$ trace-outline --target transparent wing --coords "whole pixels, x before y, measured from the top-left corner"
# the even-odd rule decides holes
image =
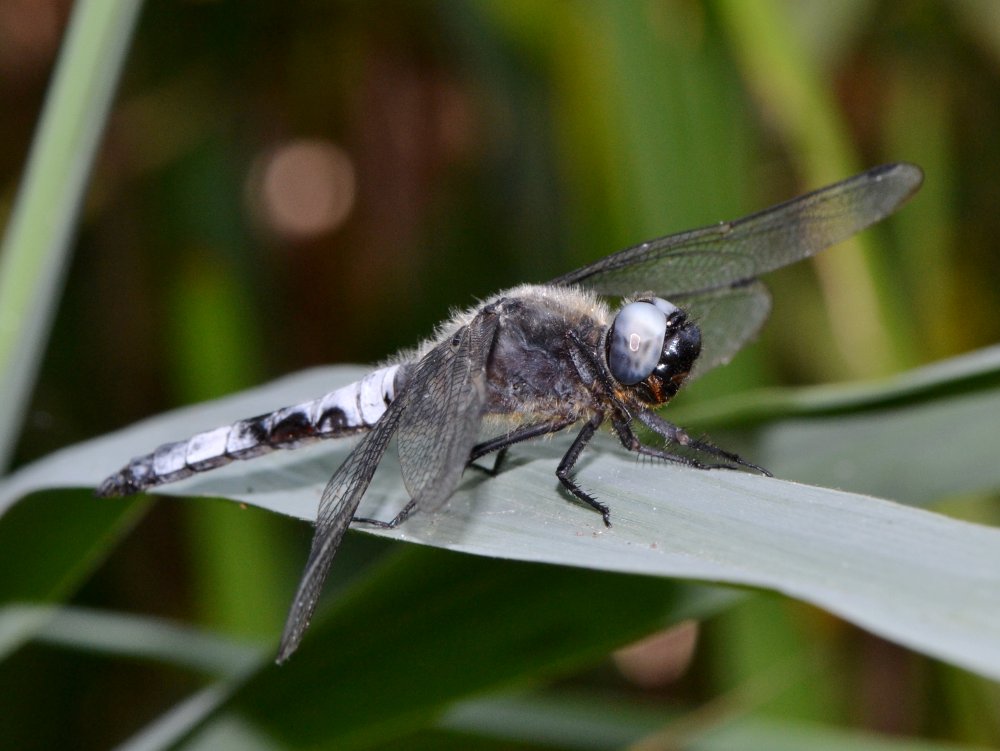
[[[316,526],[308,560],[287,618],[278,653],[278,663],[282,662],[294,652],[308,626],[333,559],[392,436],[395,432],[405,406],[398,399],[393,402],[371,430],[352,451],[328,482],[321,498]]]
[[[698,324],[702,338],[702,351],[695,364],[689,380],[695,379],[717,366],[728,363],[746,343],[757,335],[767,318],[771,308],[771,297],[762,282],[754,281],[737,287],[729,287],[696,294],[676,296],[676,303],[685,309],[692,320]]]
[[[901,163],[876,167],[853,177],[735,221],[663,237],[623,250],[552,281],[559,285],[579,284],[603,294],[621,296],[649,290],[671,300],[686,293],[703,292],[745,282],[759,275],[810,256],[829,246],[845,239],[891,214],[916,192],[923,179],[922,171],[914,165]]]
[[[483,312],[451,339],[437,346],[414,366],[404,389],[330,479],[322,495],[310,554],[286,622],[277,660],[282,663],[296,649],[310,621],[334,557],[393,435],[398,433],[400,459],[406,488],[420,507],[433,510],[451,495],[464,469],[477,436],[485,404],[486,365],[498,321],[493,312]]]
[[[398,432],[398,450],[404,482],[418,508],[432,511],[440,507],[452,494],[468,461],[472,447],[477,441],[486,401],[486,368],[497,325],[497,316],[491,312],[483,312],[451,339],[438,345],[420,361],[405,395],[406,407]]]

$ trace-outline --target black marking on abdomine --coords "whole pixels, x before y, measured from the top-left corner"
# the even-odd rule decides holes
[[[274,444],[284,444],[314,436],[316,429],[310,420],[307,413],[296,409],[287,412],[273,422],[270,428],[269,443]]]
[[[337,432],[350,427],[358,427],[349,425],[347,417],[342,408],[338,407],[331,407],[323,412],[320,416],[316,426],[317,433],[324,434]],[[389,401],[387,398],[386,402],[388,405]]]
[[[255,444],[263,444],[267,442],[268,436],[268,428],[267,421],[270,416],[270,413],[243,420],[234,424],[234,429],[239,429],[241,436],[249,434]]]

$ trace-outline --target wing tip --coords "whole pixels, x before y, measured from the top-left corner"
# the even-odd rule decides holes
[[[891,179],[901,187],[899,202],[904,202],[914,195],[921,187],[925,176],[922,168],[915,164],[907,162],[896,162],[878,166],[868,171],[868,175],[876,181]]]

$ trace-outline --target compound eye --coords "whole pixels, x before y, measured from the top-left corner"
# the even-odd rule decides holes
[[[668,318],[675,313],[677,313],[680,309],[670,302],[662,298],[651,298],[648,302],[663,312],[664,316]]]
[[[623,385],[633,385],[647,378],[657,365],[661,356],[666,330],[666,316],[660,307],[650,302],[633,302],[622,307],[615,318],[610,331],[607,352],[608,365],[613,377]]]

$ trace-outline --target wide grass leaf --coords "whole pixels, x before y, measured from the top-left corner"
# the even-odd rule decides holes
[[[613,528],[605,529],[599,515],[566,499],[552,472],[567,443],[563,437],[530,443],[513,451],[506,470],[494,479],[470,472],[443,513],[415,516],[399,529],[374,533],[478,555],[768,588],[814,604],[899,643],[995,678],[1000,678],[1000,531],[876,498],[744,473],[643,465],[609,441],[599,442],[577,466],[581,483],[612,508]],[[157,417],[120,432],[58,453],[13,475],[0,490],[0,510],[21,495],[46,486],[92,486],[134,454],[211,426],[308,398],[358,377],[360,369],[332,368],[305,372],[235,396]],[[335,442],[240,463],[161,489],[164,494],[220,496],[311,520],[328,475],[344,458],[349,447]],[[395,459],[390,452],[359,512],[386,519],[406,501]]]
[[[953,495],[995,492],[1000,486],[1000,462],[996,461],[996,439],[1000,416],[1000,346],[993,346],[872,382],[750,392],[696,405],[693,409],[671,410],[671,417],[686,425],[706,426],[725,446],[738,445],[779,477],[883,497],[915,505],[927,505]],[[738,424],[740,432],[731,435],[724,429]]]

